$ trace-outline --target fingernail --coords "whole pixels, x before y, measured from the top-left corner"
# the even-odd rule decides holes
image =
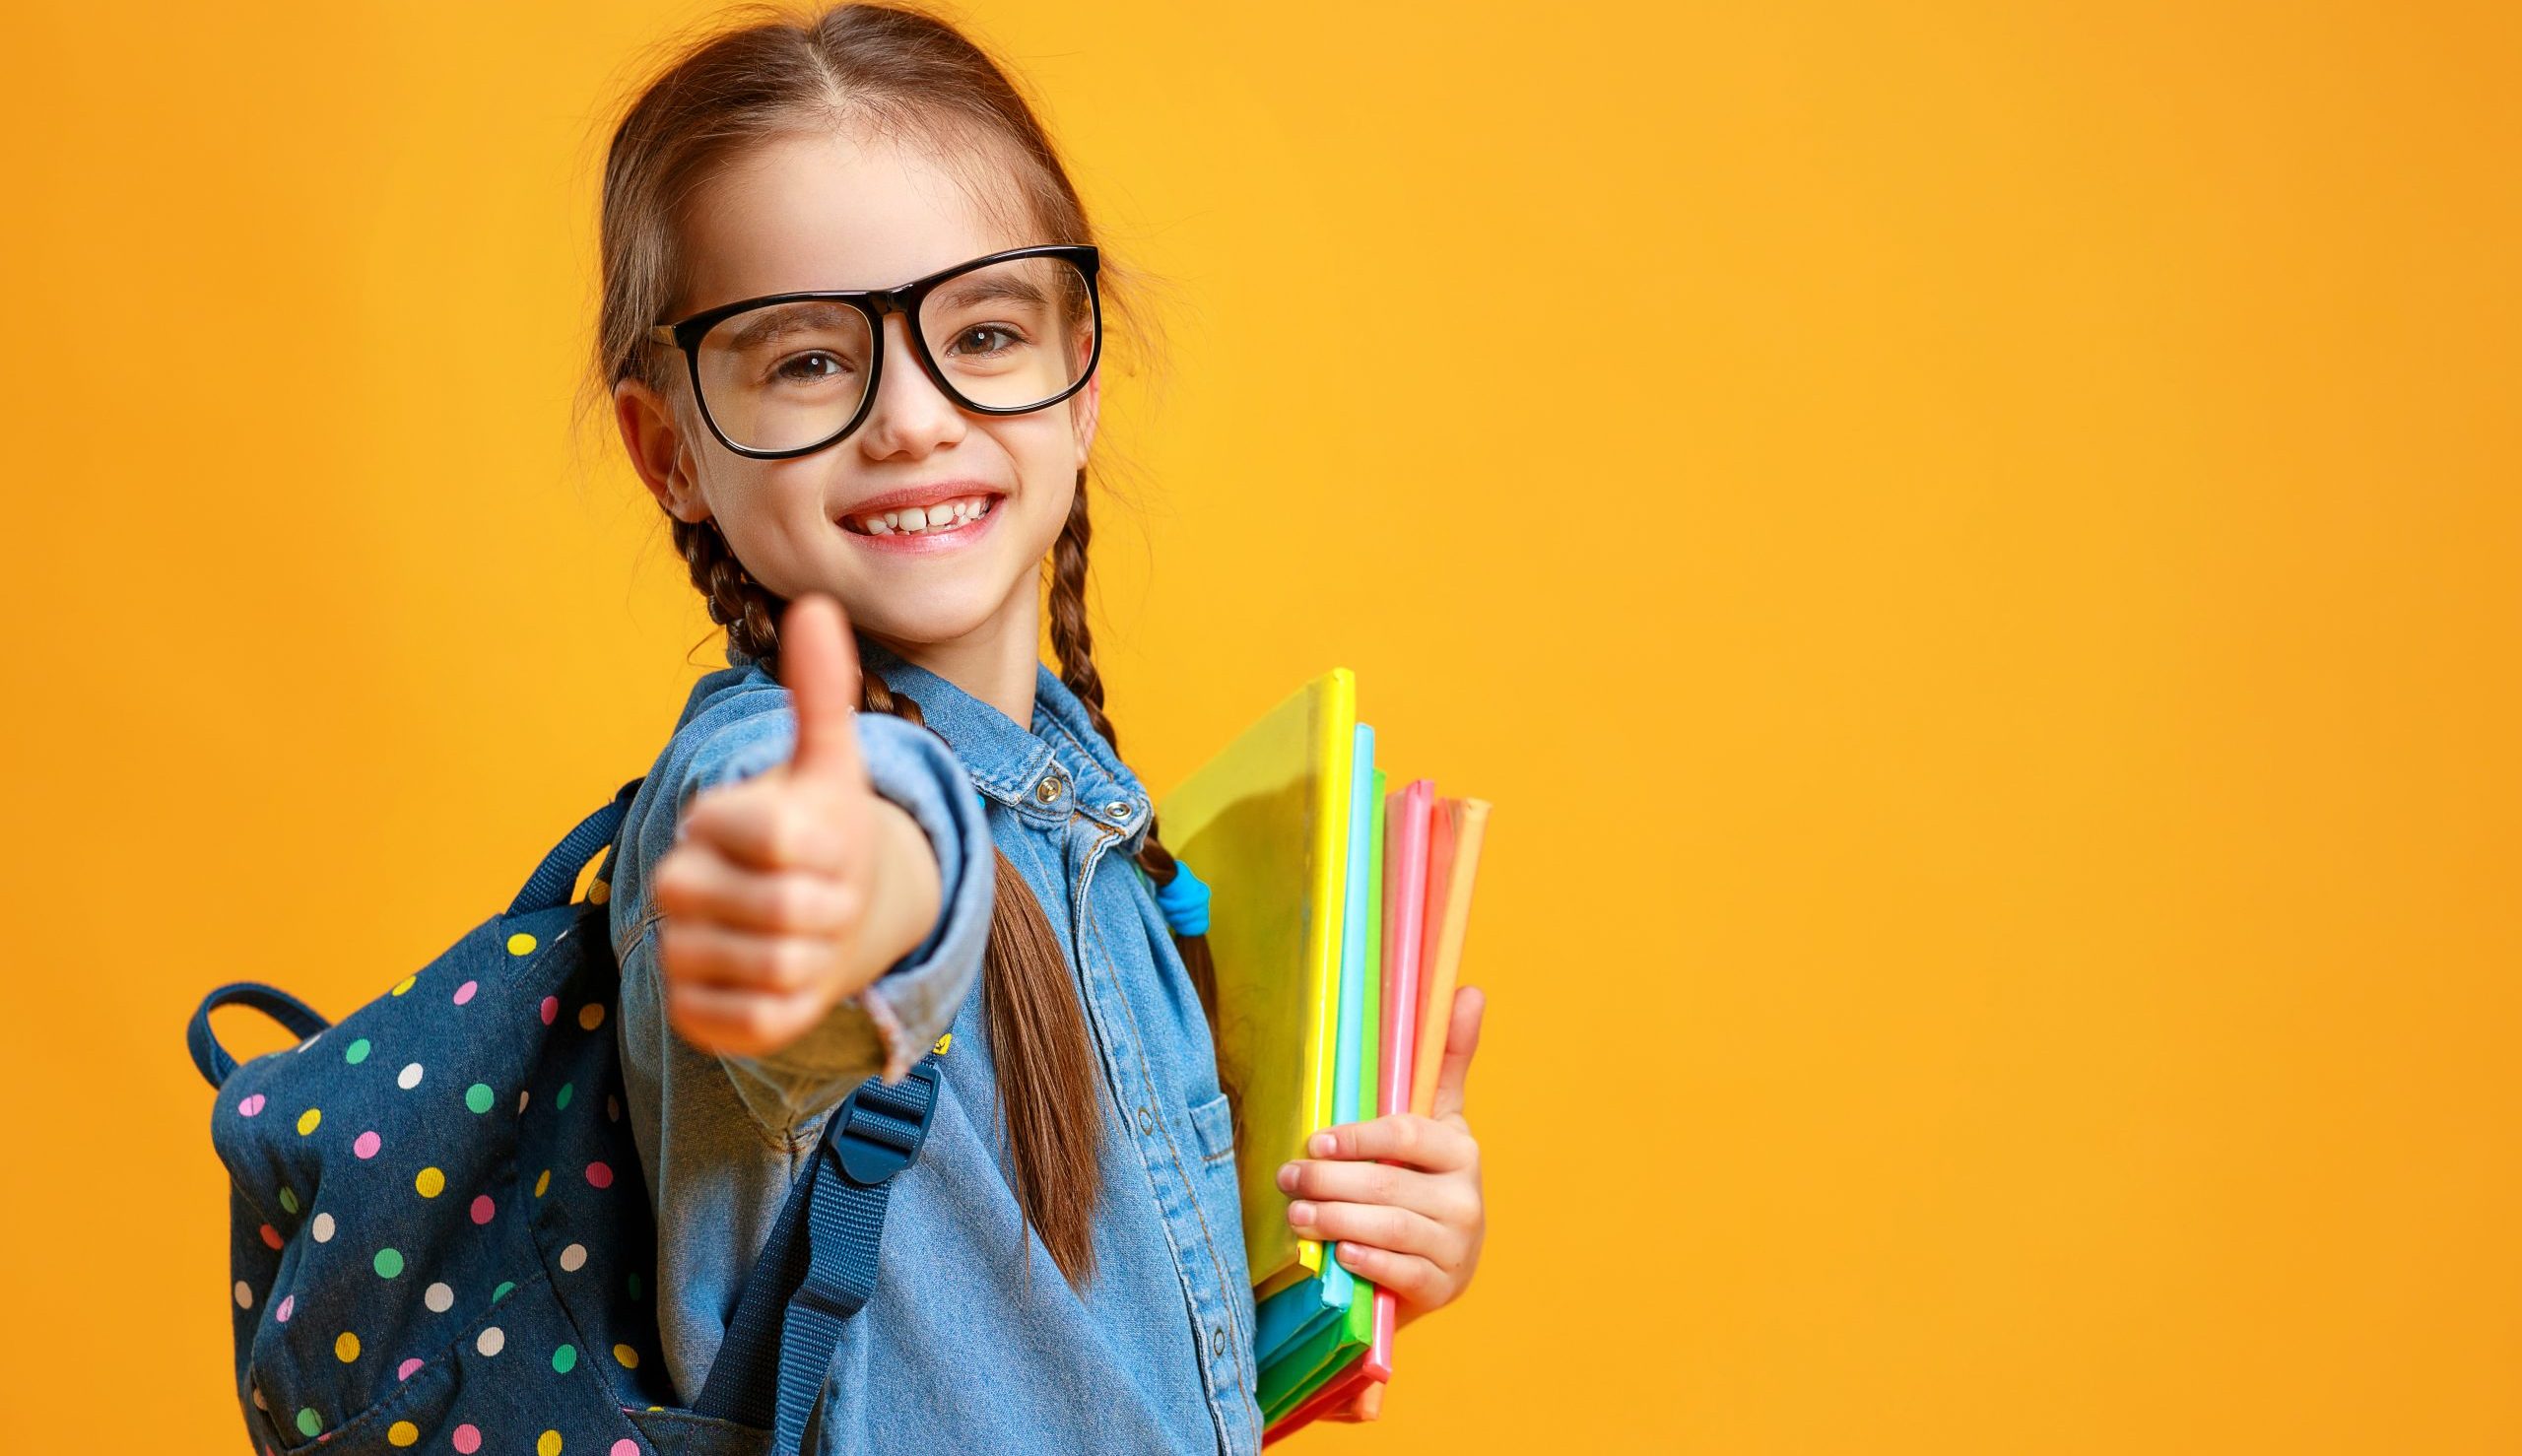
[[[1297,1164],[1292,1161],[1283,1164],[1277,1173],[1277,1184],[1282,1191],[1293,1191],[1297,1181]]]
[[[1329,1131],[1315,1133],[1308,1143],[1308,1152],[1315,1157],[1330,1157],[1336,1148],[1336,1140]]]
[[[1314,1206],[1309,1202],[1300,1200],[1290,1204],[1289,1216],[1292,1223],[1299,1224],[1311,1224],[1314,1216]]]

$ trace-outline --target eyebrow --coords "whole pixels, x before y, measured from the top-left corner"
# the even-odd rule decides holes
[[[951,280],[938,293],[949,304],[970,304],[1006,299],[1046,307],[1047,300],[1041,289],[1026,279],[1011,273],[977,274]]]
[[[803,329],[835,321],[843,316],[856,317],[856,310],[845,304],[826,301],[801,300],[765,307],[740,316],[739,325],[728,338],[726,347],[737,350],[749,349],[767,340]]]

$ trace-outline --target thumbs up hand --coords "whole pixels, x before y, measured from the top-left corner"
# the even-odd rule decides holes
[[[860,755],[855,718],[861,681],[855,646],[837,601],[827,595],[807,593],[789,605],[780,629],[779,671],[796,715],[795,748],[787,763],[697,794],[685,811],[675,845],[657,860],[650,891],[663,916],[657,957],[669,1023],[683,1038],[706,1051],[739,1056],[763,1056],[790,1045],[914,948],[941,911],[941,874],[929,839],[904,810],[874,792]]]

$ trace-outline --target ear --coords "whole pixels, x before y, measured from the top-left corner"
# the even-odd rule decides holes
[[[1099,366],[1086,384],[1071,400],[1073,428],[1076,438],[1077,465],[1082,469],[1086,466],[1090,449],[1099,418],[1099,391],[1101,375]]]
[[[670,402],[637,378],[625,378],[615,387],[614,402],[617,424],[631,462],[642,482],[666,511],[681,521],[697,522],[708,518],[712,510],[688,471],[682,470],[683,436]]]

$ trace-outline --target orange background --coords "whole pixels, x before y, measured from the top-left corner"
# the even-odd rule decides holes
[[[967,14],[1037,89],[1115,251],[1172,282],[1170,377],[1108,377],[1105,436],[1136,468],[1098,514],[1099,653],[1124,753],[1160,791],[1247,717],[1329,664],[1354,667],[1387,765],[1497,803],[1465,973],[1493,997],[1469,1105],[1486,1154],[1491,1237],[1470,1297],[1407,1333],[1385,1421],[1307,1433],[1287,1449],[1664,1448],[1716,1452],[2513,1451],[2522,1435],[2522,1170],[2516,1169],[2519,738],[2522,31],[2511,5],[1193,5],[1003,0]],[[592,191],[611,99],[686,5],[14,6],[0,112],[9,136],[5,384],[12,692],[2,1287],[12,1385],[0,1446],[240,1450],[229,1369],[223,1187],[180,1027],[204,988],[249,975],[347,1011],[499,907],[559,831],[650,761],[717,642],[617,443],[566,411],[592,314]]]

